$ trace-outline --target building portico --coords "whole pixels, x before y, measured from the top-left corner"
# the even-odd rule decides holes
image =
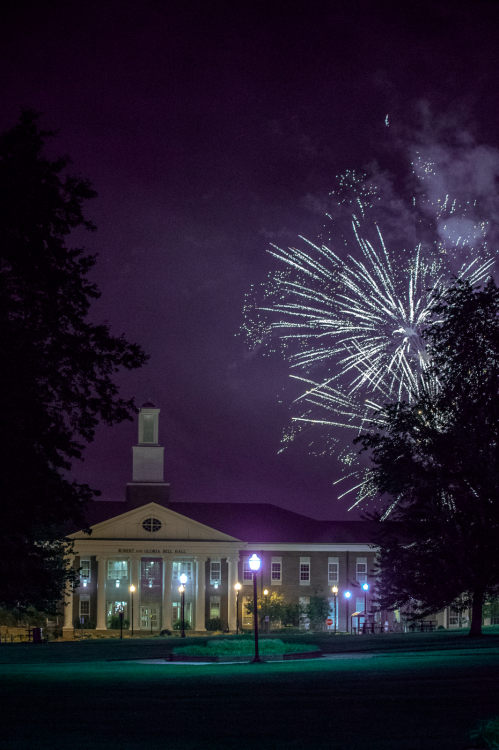
[[[174,621],[178,617],[180,574],[185,573],[187,577],[185,597],[186,619],[195,631],[204,631],[207,617],[207,568],[212,560],[228,560],[229,580],[236,582],[240,548],[246,546],[240,540],[181,516],[173,511],[154,503],[150,503],[92,527],[92,536],[75,533],[74,565],[87,572],[86,577],[81,576],[80,585],[75,593],[79,601],[88,596],[89,619],[95,622],[97,631],[105,631],[110,618],[121,610],[125,619],[131,620],[131,599],[130,586],[134,585],[134,631],[171,629]],[[73,630],[72,606],[67,606],[64,629]],[[135,529],[133,538],[124,538],[123,530]]]

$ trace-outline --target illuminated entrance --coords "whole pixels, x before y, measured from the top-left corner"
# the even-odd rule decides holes
[[[141,630],[158,630],[160,625],[160,612],[159,607],[141,607],[141,619],[140,624]]]

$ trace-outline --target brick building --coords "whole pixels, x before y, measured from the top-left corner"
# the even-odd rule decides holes
[[[236,629],[236,581],[241,583],[238,617],[243,629],[252,625],[244,605],[246,598],[252,596],[252,575],[247,561],[254,552],[263,560],[258,576],[258,591],[281,591],[286,601],[306,603],[313,595],[330,597],[332,618],[334,613],[332,587],[338,586],[336,625],[339,630],[347,630],[347,616],[364,609],[364,594],[359,584],[369,580],[375,553],[370,546],[369,523],[356,521],[348,522],[318,521],[269,504],[213,503],[169,503],[169,485],[163,481],[163,449],[158,443],[159,408],[148,402],[140,410],[138,420],[138,444],[133,447],[133,479],[127,486],[125,502],[96,501],[92,504],[88,520],[92,530],[91,537],[78,530],[69,536],[75,540],[73,566],[80,569],[81,586],[70,596],[70,605],[64,610],[64,634],[72,635],[74,622],[83,617],[87,626],[94,625],[97,631],[105,631],[110,617],[121,609],[126,619],[132,620],[132,597],[129,586],[134,585],[133,604],[133,631],[170,629],[180,613],[179,577],[186,574],[185,616],[194,631],[205,631],[208,618],[220,617],[224,628]],[[379,618],[392,622],[392,614],[380,613]],[[348,589],[352,594],[348,601],[344,595]]]

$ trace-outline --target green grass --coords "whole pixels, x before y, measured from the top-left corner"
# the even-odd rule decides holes
[[[117,659],[153,658],[178,645],[177,639],[158,639],[57,644],[0,646],[0,704],[2,712],[1,750],[174,750],[251,750],[377,750],[465,750],[470,730],[499,713],[499,636],[471,640],[458,633],[387,636],[382,648],[377,637],[329,637],[333,649],[353,657],[267,664],[210,665],[142,664]],[[369,640],[372,658],[355,658],[365,655]],[[312,638],[322,649],[321,636]],[[313,640],[305,635],[302,644]]]

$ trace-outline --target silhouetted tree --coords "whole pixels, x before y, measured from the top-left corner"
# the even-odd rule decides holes
[[[377,561],[378,576],[375,591],[382,609],[411,607],[415,617],[429,615],[447,606],[460,610],[466,605],[472,608],[470,635],[481,635],[483,602],[499,595],[499,496],[499,290],[491,279],[484,288],[472,287],[469,281],[458,281],[438,299],[433,319],[426,332],[430,365],[423,379],[419,396],[413,402],[388,405],[378,414],[371,433],[360,436],[356,441],[371,451],[374,481],[380,494],[388,496],[390,503],[384,512],[369,515],[377,522],[379,554]]]
[[[81,457],[85,444],[92,440],[97,423],[111,425],[133,417],[134,403],[120,398],[113,377],[120,368],[139,368],[147,359],[140,347],[110,333],[108,326],[87,321],[91,301],[101,296],[96,286],[86,277],[97,260],[81,248],[67,248],[66,241],[73,230],[94,230],[94,225],[83,217],[82,204],[97,195],[88,181],[66,171],[71,162],[67,156],[53,160],[44,155],[45,141],[55,133],[39,130],[37,113],[24,110],[17,125],[0,137],[0,437],[2,456],[0,479],[0,527],[3,535],[0,550],[0,604],[22,610],[30,606],[46,611],[53,607],[67,581],[74,581],[74,574],[65,567],[63,556],[69,549],[65,536],[65,525],[70,521],[84,527],[84,504],[99,492],[66,477],[73,460]]]

